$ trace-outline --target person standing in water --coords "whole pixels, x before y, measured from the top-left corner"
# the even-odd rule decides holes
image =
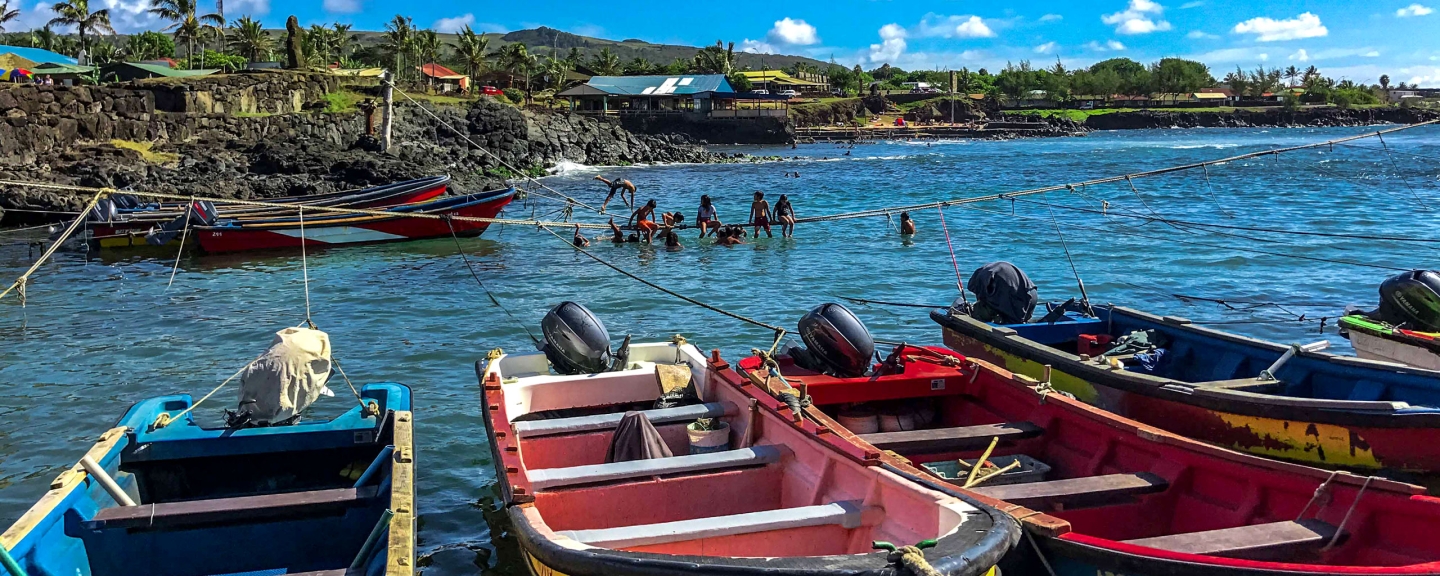
[[[768,201],[764,200],[764,193],[757,190],[754,194],[754,199],[752,203],[752,209],[749,217],[754,230],[754,236],[758,238],[759,231],[763,228],[768,237],[774,238],[771,232],[770,219],[770,207]]]
[[[613,216],[609,221],[609,225],[613,233],[612,242],[617,244],[626,243],[625,235],[621,228],[615,224]]]
[[[700,238],[703,238],[719,229],[722,225],[718,218],[718,212],[715,207],[711,198],[707,195],[702,195],[696,219],[697,225],[700,231]]]
[[[600,209],[600,213],[604,213],[607,205],[615,196],[619,191],[622,202],[628,207],[633,209],[635,205],[635,198],[636,188],[629,180],[621,179],[608,180],[598,175],[593,178],[605,184],[609,187],[609,191]],[[626,202],[625,192],[629,191],[629,200]]]
[[[914,235],[916,232],[916,227],[908,212],[902,212],[900,216],[900,235]]]
[[[646,243],[653,243],[653,239],[655,232],[660,228],[653,219],[657,204],[655,200],[651,199],[646,204],[635,211],[627,222],[627,225],[633,221],[637,230],[639,230],[643,236]]]
[[[581,248],[590,246],[590,241],[582,235],[580,225],[576,223],[574,230],[574,234],[572,242],[575,247]],[[613,227],[613,220],[612,225]]]
[[[793,236],[794,225],[796,220],[791,202],[788,199],[788,195],[782,194],[778,200],[774,207],[774,219],[779,222],[783,237],[789,238]]]

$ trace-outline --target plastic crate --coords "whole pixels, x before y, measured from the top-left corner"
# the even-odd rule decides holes
[[[1025,455],[1012,455],[1008,456],[991,456],[988,461],[1002,468],[1018,460],[1020,466],[984,482],[982,486],[991,486],[1043,481],[1052,468],[1048,465]],[[964,483],[971,469],[959,465],[956,460],[922,463],[923,467],[947,481]],[[967,464],[973,465],[976,460],[966,459]]]

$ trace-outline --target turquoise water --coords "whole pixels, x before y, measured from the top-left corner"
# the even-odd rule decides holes
[[[1225,225],[1391,236],[1429,236],[1440,206],[1440,128],[1421,128],[1384,139],[1397,154],[1341,146],[1242,161],[1195,172],[1134,181],[1139,197],[1123,183],[1048,195],[1058,205],[1098,210],[1108,200],[1107,216],[1063,209],[1053,213],[1092,299],[1223,324],[1224,328],[1267,339],[1308,342],[1324,337],[1349,350],[1330,322],[1323,337],[1315,318],[1340,314],[1345,304],[1374,305],[1376,286],[1394,271],[1241,251],[1245,249],[1402,268],[1436,266],[1434,244],[1205,230],[1114,214],[1148,215]],[[43,266],[29,288],[28,308],[7,297],[0,307],[0,522],[8,525],[137,398],[176,392],[203,394],[264,348],[274,332],[305,317],[302,263],[297,254],[183,258],[167,290],[174,255],[82,257],[71,252]],[[489,303],[447,239],[313,252],[308,260],[313,318],[331,337],[336,355],[356,382],[396,380],[414,388],[419,449],[420,552],[429,556],[426,574],[522,573],[494,509],[496,496],[472,364],[491,349],[530,350],[526,332]],[[801,157],[787,163],[573,169],[546,184],[595,204],[603,198],[595,174],[629,178],[664,211],[683,210],[691,220],[702,192],[716,197],[722,220],[743,221],[752,191],[790,195],[800,217],[972,196],[1131,172],[1340,137],[1365,129],[1182,130],[1111,132],[1076,138],[998,142],[880,143],[841,149],[829,144],[738,151]],[[597,242],[594,253],[638,275],[717,306],[789,328],[809,307],[844,296],[894,302],[945,305],[956,297],[954,269],[936,210],[915,213],[919,234],[902,240],[882,217],[800,225],[795,239],[764,239],[733,248],[699,244],[687,232],[684,250]],[[547,307],[564,300],[580,301],[602,317],[617,340],[626,332],[643,341],[679,334],[733,358],[770,341],[770,333],[655,292],[575,253],[548,233],[507,225],[461,245],[502,302],[533,331]],[[1046,206],[993,201],[973,209],[952,206],[944,212],[962,275],[989,260],[1008,259],[1027,271],[1047,300],[1075,296],[1076,285]],[[923,309],[853,305],[878,338],[936,344],[940,334]],[[29,266],[26,247],[0,245],[0,276],[6,284]],[[1246,311],[1175,299],[1170,293],[1286,304]],[[234,391],[223,391],[199,414],[213,423],[234,401]],[[340,398],[322,400],[318,415],[335,414],[349,406]],[[529,216],[532,207],[516,205],[506,215]],[[536,214],[555,208],[539,202]]]

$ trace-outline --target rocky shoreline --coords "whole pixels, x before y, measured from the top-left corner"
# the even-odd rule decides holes
[[[646,163],[704,163],[758,161],[753,157],[709,152],[701,142],[687,136],[635,134],[615,122],[564,113],[534,112],[484,100],[468,108],[423,106],[397,105],[393,149],[388,153],[378,152],[378,142],[366,136],[362,114],[295,113],[258,116],[156,112],[144,119],[90,121],[58,118],[53,126],[27,128],[36,115],[0,120],[0,151],[8,138],[19,153],[2,157],[0,178],[227,198],[260,199],[287,195],[325,193],[438,174],[451,174],[455,191],[470,192],[504,187],[517,175],[505,165],[534,176],[562,162],[596,165],[626,165]],[[27,211],[76,211],[89,199],[83,194],[12,187],[0,189],[0,210],[11,209],[3,224],[21,225],[57,219],[61,216]],[[113,144],[111,138],[155,142],[149,153]],[[34,142],[35,138],[63,139],[67,142]]]
[[[1380,108],[1350,109],[1328,108],[1304,108],[1296,110],[1276,109],[1259,111],[1251,110],[1238,110],[1231,112],[1189,112],[1181,110],[1153,111],[1130,111],[1088,116],[1080,125],[1089,130],[1109,130],[1187,128],[1299,127],[1320,127],[1363,126],[1385,124],[1410,124],[1440,118],[1440,111],[1393,107]]]

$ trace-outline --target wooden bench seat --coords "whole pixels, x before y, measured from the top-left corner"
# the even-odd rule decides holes
[[[1035,437],[1043,433],[1043,429],[1029,421],[948,428],[865,434],[857,436],[879,449],[893,451],[901,454],[958,452],[985,449],[992,439],[998,437],[1003,441],[1016,440]]]
[[[1059,480],[974,488],[973,490],[983,495],[1039,510],[1055,505],[1072,506],[1100,505],[1128,501],[1135,496],[1152,493],[1163,492],[1168,486],[1167,480],[1155,475],[1143,472],[1134,474],[1117,474]]]
[[[862,507],[854,502],[839,502],[824,505],[800,507],[660,523],[603,529],[560,531],[559,534],[588,545],[605,548],[620,549],[743,534],[817,526],[838,525],[848,529],[858,528],[862,523]]]
[[[782,455],[779,447],[766,445],[743,449],[654,459],[568,467],[530,470],[528,475],[532,488],[539,490],[585,484],[616,481],[674,474],[699,472],[769,464],[779,462]]]
[[[513,426],[517,437],[528,438],[552,435],[590,432],[615,429],[623,417],[624,412],[598,415],[516,422]],[[735,405],[727,402],[719,402],[640,411],[654,425],[693,421],[702,418],[717,418],[737,413]]]
[[[343,511],[348,508],[366,505],[379,496],[377,486],[366,486],[301,492],[115,507],[102,509],[91,519],[83,523],[89,529],[142,528],[165,528],[217,522],[232,522],[266,520],[291,517],[302,517]]]
[[[1336,534],[1336,527],[1327,523],[1312,519],[1296,521],[1285,521],[1132,540],[1123,543],[1180,553],[1248,558],[1263,557],[1283,557],[1323,547]]]

